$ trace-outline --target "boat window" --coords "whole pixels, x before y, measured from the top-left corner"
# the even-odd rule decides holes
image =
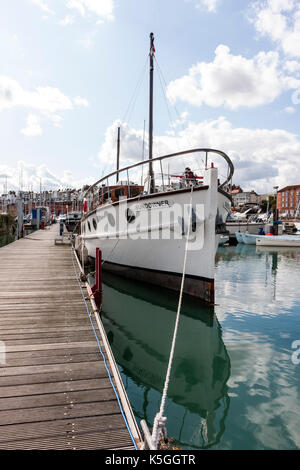
[[[121,189],[115,189],[115,198],[117,198],[117,199],[122,196],[124,196],[124,188],[119,188]]]
[[[95,219],[93,218],[92,220],[95,231],[97,228],[97,223]]]
[[[111,191],[109,191],[106,189],[104,193],[104,200],[109,200],[107,199],[111,198]]]
[[[91,226],[89,220],[87,223],[89,231],[91,231]]]
[[[82,232],[85,233],[86,231],[86,227],[84,222],[82,225]]]
[[[131,187],[130,190],[131,197],[135,197],[135,196],[139,195],[140,191],[138,187],[134,188]]]

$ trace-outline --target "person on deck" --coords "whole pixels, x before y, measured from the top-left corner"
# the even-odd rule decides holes
[[[198,180],[203,180],[203,177],[197,175],[193,173],[189,167],[186,167],[184,173],[180,175],[172,174],[170,175],[171,177],[180,178],[180,189],[184,187],[193,185],[197,186],[202,184],[202,182],[198,182]]]
[[[188,167],[185,168],[184,177],[185,179],[187,184],[190,185],[198,184],[197,183],[196,177],[192,170]]]

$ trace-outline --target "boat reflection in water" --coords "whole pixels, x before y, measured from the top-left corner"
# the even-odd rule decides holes
[[[180,447],[187,448],[204,448],[211,447],[219,441],[225,429],[225,422],[229,407],[229,398],[226,385],[230,375],[230,360],[223,342],[220,326],[212,308],[200,304],[191,299],[185,299],[183,304],[166,406],[167,426],[168,436],[174,438]],[[158,288],[146,286],[142,283],[135,283],[106,273],[104,281],[103,310],[102,319],[116,360],[120,368],[125,387],[137,419],[146,419],[149,426],[153,426],[153,419],[159,408],[167,367],[177,307],[178,296],[173,293],[163,292]]]

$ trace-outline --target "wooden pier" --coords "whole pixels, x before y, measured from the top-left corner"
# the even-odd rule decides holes
[[[92,327],[85,302],[76,275],[70,246],[53,244],[58,235],[58,225],[53,225],[45,230],[41,230],[0,249],[0,449],[61,449],[134,449],[133,438],[136,442],[140,440],[139,431],[126,396],[121,399],[128,426],[125,423]],[[92,321],[106,356],[110,356],[104,340],[104,345],[93,314]],[[122,385],[114,374],[113,381],[122,395]],[[111,361],[108,366],[112,371]]]

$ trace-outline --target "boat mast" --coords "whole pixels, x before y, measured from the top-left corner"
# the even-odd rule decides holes
[[[149,160],[152,160],[153,138],[153,79],[154,63],[153,59],[155,50],[154,45],[154,37],[153,33],[150,33],[150,55],[149,53],[150,61],[150,87],[149,110]],[[149,164],[150,188],[150,193],[155,193],[155,185],[152,161],[150,161]]]
[[[118,131],[117,148],[117,172],[119,169],[119,165],[120,149],[120,127],[118,127]],[[118,183],[119,179],[119,173],[117,173],[116,176],[116,183]]]

